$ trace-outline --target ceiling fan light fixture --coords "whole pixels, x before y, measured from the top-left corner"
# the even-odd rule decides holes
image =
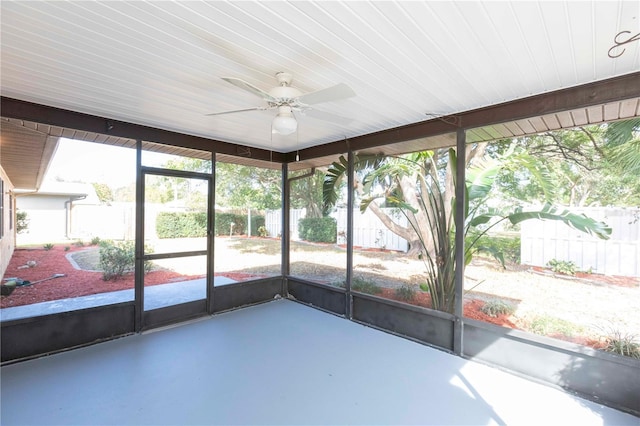
[[[287,107],[280,107],[277,116],[273,119],[272,126],[273,132],[284,135],[288,135],[294,133],[297,129],[297,122],[292,113],[291,108]]]

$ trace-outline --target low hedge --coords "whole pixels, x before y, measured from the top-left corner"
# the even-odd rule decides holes
[[[159,238],[185,238],[202,237],[206,236],[207,216],[205,212],[159,212],[156,221],[156,231]],[[214,217],[214,229],[215,235],[230,235],[231,227],[231,223],[234,223],[233,231],[233,235],[246,235],[247,227],[247,216],[230,213],[216,213]],[[251,235],[255,236],[259,235],[258,228],[265,225],[265,220],[264,216],[255,215],[251,217]]]
[[[207,224],[207,216],[205,212],[161,212],[157,214],[156,223],[156,231],[159,238],[185,238],[202,237],[206,236]]]
[[[215,219],[214,230],[216,236],[221,235],[230,235],[231,229],[231,223],[234,223],[233,230],[233,235],[247,235],[247,215],[243,215],[230,213],[215,213]],[[251,236],[259,236],[258,228],[265,225],[265,216],[253,215],[251,217]]]
[[[298,223],[298,234],[301,239],[306,241],[315,242],[335,243],[337,239],[337,223],[335,219],[330,217],[323,217],[321,218],[308,218],[300,219]]]

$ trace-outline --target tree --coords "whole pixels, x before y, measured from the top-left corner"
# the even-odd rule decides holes
[[[241,208],[270,209],[281,209],[282,197],[282,174],[280,170],[224,163],[217,163],[216,168],[216,203],[223,206]],[[292,208],[306,208],[306,218],[318,218],[324,216],[322,209],[322,188],[325,174],[320,170],[315,170],[311,176],[299,177],[308,174],[310,170],[303,170],[290,173],[290,204]]]
[[[640,172],[640,139],[638,135],[640,120],[637,119],[567,130],[557,131],[493,143],[487,151],[489,155],[498,155],[511,147],[527,152],[546,168],[549,174],[549,180],[554,182],[555,190],[551,201],[572,206],[607,205],[640,205],[640,180],[636,178]],[[541,198],[543,194],[538,179],[532,178],[526,169],[503,169],[497,183],[498,187],[504,193],[512,195],[522,200],[532,202]]]
[[[279,209],[281,205],[281,171],[279,170],[218,162],[216,166],[216,205],[234,208],[271,209]]]
[[[323,185],[325,177],[325,172],[316,169],[312,175],[300,178],[298,177],[307,175],[311,171],[304,170],[300,172],[293,172],[290,176],[290,204],[292,208],[306,208],[306,218],[320,218],[328,215],[328,211],[324,211],[322,202],[323,192]]]
[[[93,183],[92,185],[94,188],[99,199],[101,203],[108,204],[114,201],[114,197],[113,193],[111,189],[107,184],[101,183]]]
[[[207,194],[207,190],[201,179],[194,179],[179,177],[151,175],[147,175],[145,186],[145,201],[162,204],[172,202],[179,202],[185,206],[188,210],[201,210],[206,207]],[[162,165],[163,168],[204,173],[211,173],[212,161],[195,158],[187,157],[180,157],[169,160]],[[120,188],[116,191],[118,198],[129,199],[135,195],[135,186],[131,186],[124,188]]]
[[[442,204],[446,213],[450,213],[453,194],[453,170],[447,166],[449,152],[445,149],[425,151],[397,157],[376,155],[354,156],[355,180],[355,190],[362,211],[369,209],[392,232],[409,242],[409,255],[418,255],[423,249],[432,250],[430,238],[421,238],[414,229],[428,229],[428,222],[433,219],[428,216],[433,211],[417,208],[407,215],[408,224],[404,226],[397,223],[391,215],[383,210],[384,207],[396,207],[391,199],[402,199],[410,205],[419,206],[418,196],[438,187],[444,188]],[[339,193],[346,180],[347,160],[342,155],[338,161],[334,162],[327,171],[323,187],[323,201],[326,211],[335,204]],[[467,146],[467,160],[470,164],[476,157],[480,158],[484,154],[485,144]],[[420,177],[427,170],[434,179],[421,181]],[[377,199],[386,201],[380,204],[372,201]],[[429,243],[427,247],[422,246],[425,242]]]

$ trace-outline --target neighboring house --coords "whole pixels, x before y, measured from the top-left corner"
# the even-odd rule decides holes
[[[45,182],[37,192],[20,194],[16,198],[17,210],[26,212],[29,220],[29,226],[27,231],[18,235],[17,240],[19,244],[40,243],[53,242],[77,238],[73,233],[72,223],[73,219],[73,207],[77,205],[100,205],[95,189],[91,184],[62,182]]]

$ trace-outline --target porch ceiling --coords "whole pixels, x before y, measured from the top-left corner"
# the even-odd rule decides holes
[[[631,40],[640,30],[640,4],[636,1],[588,2],[258,2],[43,2],[7,1],[1,2],[1,96],[210,139],[281,152],[289,152],[419,123],[437,116],[452,116],[468,111],[638,72],[640,68],[640,42]],[[304,94],[342,82],[352,87],[357,96],[342,101],[319,104],[317,109],[351,119],[350,124],[323,121],[299,115],[299,133],[284,137],[270,135],[271,111],[253,111],[207,118],[206,113],[261,106],[262,100],[223,81],[220,77],[238,77],[266,91],[275,85],[274,74],[284,70],[294,75],[294,83]],[[622,99],[623,103],[542,116],[474,129],[468,139],[474,141],[601,121],[609,117],[620,118],[638,115],[638,99]]]

